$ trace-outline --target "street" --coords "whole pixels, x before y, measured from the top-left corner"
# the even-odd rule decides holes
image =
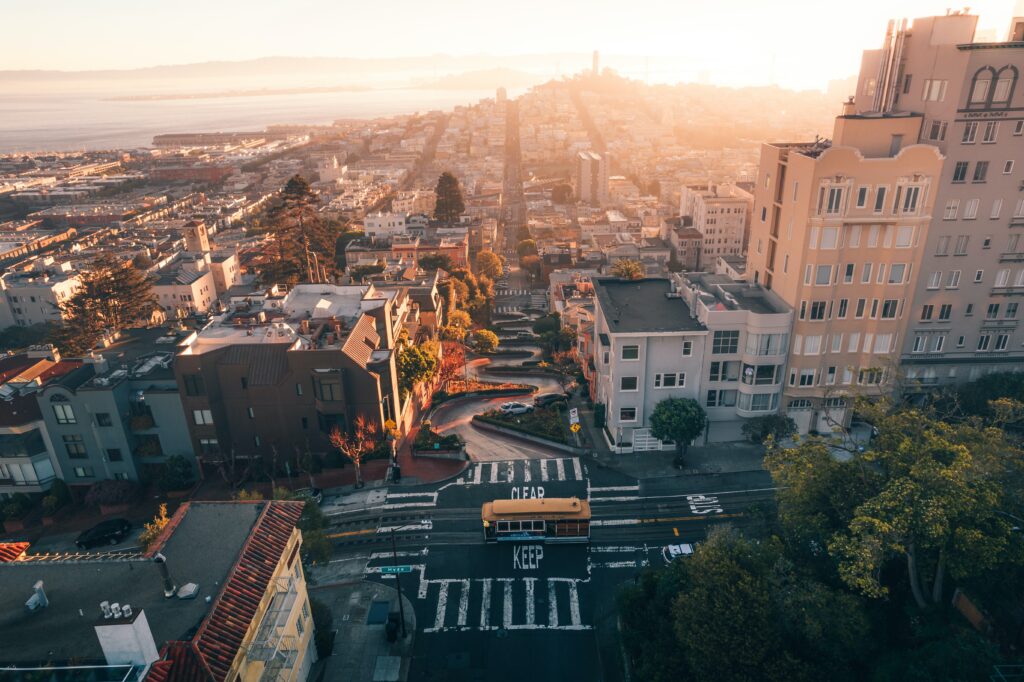
[[[402,590],[414,605],[417,628],[409,679],[414,680],[593,680],[603,678],[601,655],[594,628],[612,613],[616,587],[650,565],[663,565],[662,548],[669,543],[703,541],[710,526],[720,523],[746,524],[750,507],[773,499],[770,477],[762,472],[640,480],[565,456],[472,463],[457,479],[437,484],[374,491],[362,506],[351,510],[328,498],[324,503],[336,549],[332,566],[344,567],[350,580],[359,577],[394,585],[394,578],[380,571],[396,562],[410,569],[401,579]],[[591,543],[575,545],[533,543],[484,544],[479,506],[490,500],[572,496],[590,500],[593,514]],[[390,541],[393,530],[398,556],[393,556]]]

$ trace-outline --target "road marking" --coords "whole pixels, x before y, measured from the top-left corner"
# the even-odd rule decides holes
[[[591,526],[620,526],[639,525],[642,521],[639,519],[609,519],[605,520],[591,520]]]
[[[526,625],[531,626],[535,624],[535,603],[534,590],[536,578],[526,578],[525,581],[526,605]]]
[[[364,572],[366,575],[377,574],[382,574],[382,569],[390,565],[386,565],[384,566],[367,566]],[[421,564],[412,565],[413,570],[420,570],[425,568],[425,565]],[[394,575],[385,575],[384,577],[390,578]]]
[[[490,483],[496,483],[497,481],[498,467],[498,463],[492,463],[491,466]]]
[[[432,521],[428,520],[422,523],[396,526],[382,526],[376,529],[376,533],[380,534],[389,533],[393,530],[396,532],[402,531],[421,530],[432,530]]]
[[[614,497],[591,497],[590,502],[595,504],[597,503],[612,502],[633,501],[639,499],[638,497],[634,496],[618,496]]]
[[[637,567],[637,562],[634,560],[627,560],[629,561],[601,562],[591,563],[590,566],[594,568],[608,568],[612,569],[619,568],[633,568]]]
[[[439,581],[439,593],[436,611],[435,623],[433,630],[437,631],[442,629],[444,625],[445,614],[447,606],[448,587],[449,581],[443,580]]]
[[[523,478],[525,483],[529,483],[531,481],[531,477],[530,464],[531,460],[525,460],[523,463]]]
[[[336,533],[327,535],[328,538],[337,538],[369,534],[374,534],[380,531],[378,529],[368,528],[358,530]]]
[[[548,476],[547,465],[548,459],[541,459],[540,462],[541,480],[545,482],[549,480]]]
[[[436,500],[432,502],[414,502],[390,504],[384,505],[384,509],[389,510],[408,508],[431,508],[436,507]]]
[[[641,547],[631,546],[591,546],[590,551],[594,553],[619,553],[640,551]]]
[[[558,622],[557,599],[555,583],[548,579],[549,601],[549,611],[548,626],[551,628],[558,628]]]
[[[673,532],[675,537],[679,537],[679,533],[678,529],[679,528],[673,527]]]
[[[559,481],[564,481],[565,477],[564,460],[561,458],[555,460],[557,476]]]
[[[409,557],[426,556],[430,553],[427,547],[417,551],[378,552],[370,554],[369,560],[388,559],[395,557]]]
[[[436,500],[437,494],[436,492],[417,492],[395,493],[387,492],[387,499],[396,498],[423,497],[430,497]]]
[[[512,583],[513,579],[499,579],[505,583],[504,588],[503,619],[503,627],[508,628],[512,625],[512,613],[513,609],[512,598]]]
[[[583,476],[581,468],[581,464],[579,458],[572,458],[574,472],[576,480],[583,480]]]
[[[489,615],[491,595],[491,590],[492,578],[486,578],[484,579],[479,579],[482,584],[482,593],[481,606],[480,625],[481,629],[489,629]]]
[[[639,491],[639,485],[635,485],[631,486],[617,486],[595,487],[589,488],[589,492],[616,492]]]
[[[570,597],[570,613],[571,621],[573,626],[580,626],[581,624],[580,607],[576,580],[569,583]]]
[[[474,468],[474,475],[473,484],[480,484],[481,482],[482,464],[477,464]]]
[[[514,475],[515,471],[513,461],[509,461],[507,464],[507,482],[510,483],[514,481]]]
[[[461,588],[462,588],[460,596],[457,625],[465,628],[467,619],[469,599],[470,581],[468,578],[461,581]]]

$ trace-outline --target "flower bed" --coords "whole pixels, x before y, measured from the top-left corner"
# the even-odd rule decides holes
[[[475,416],[474,419],[556,442],[562,444],[568,443],[564,416],[557,409],[547,409],[539,408],[528,414],[513,415],[503,414],[496,410]]]

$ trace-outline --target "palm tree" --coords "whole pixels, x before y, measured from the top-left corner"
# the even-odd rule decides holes
[[[628,259],[623,259],[618,261],[613,265],[611,270],[612,274],[620,278],[630,280],[634,280],[643,278],[645,271],[644,266],[639,261]]]

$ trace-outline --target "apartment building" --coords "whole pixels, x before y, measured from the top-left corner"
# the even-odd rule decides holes
[[[363,221],[365,235],[374,239],[388,239],[392,237],[405,234],[407,228],[406,213],[394,212],[380,213],[370,214],[365,217]]]
[[[180,455],[195,461],[173,367],[178,344],[185,338],[185,334],[156,328],[128,330],[101,352],[84,358],[80,367],[48,381],[36,391],[39,412],[44,423],[55,471],[71,486],[84,490],[97,481],[109,479],[148,481],[158,475],[169,456]]]
[[[334,427],[347,432],[359,416],[380,429],[388,419],[399,424],[401,411],[395,363],[395,342],[409,314],[410,301],[402,290],[382,291],[370,286],[343,286],[302,284],[281,296],[258,301],[250,298],[184,341],[175,362],[193,448],[202,463],[221,463],[230,455],[245,459],[261,458],[269,464],[276,455],[280,464],[303,452],[326,453],[330,448],[328,437]]]
[[[924,120],[917,114],[860,115],[849,102],[835,123],[833,142],[765,144],[762,148],[746,275],[776,294],[795,311],[783,407],[803,431],[829,431],[848,422],[847,401],[850,394],[888,392],[896,385],[898,361],[914,306],[913,295],[919,280],[944,159],[936,147],[916,143]]]
[[[692,227],[701,233],[702,241],[699,268],[712,269],[718,255],[741,255],[745,253],[749,234],[750,216],[754,196],[729,182],[704,186],[687,186],[682,188],[680,204],[681,209],[686,211],[683,215],[692,216]]]
[[[208,312],[217,299],[217,279],[225,280],[223,266],[218,262],[221,278],[216,277],[209,253],[182,253],[171,262],[157,271],[153,285],[153,291],[159,305],[166,313],[168,318],[181,317],[196,313]]]
[[[671,449],[675,445],[659,441],[651,435],[649,419],[657,404],[667,398],[691,398],[706,407],[710,424],[705,437],[710,440],[736,440],[743,419],[778,410],[792,312],[777,296],[763,288],[712,275],[675,276],[671,279],[624,280],[604,278],[594,279],[595,301],[592,345],[594,400],[605,406],[607,440],[617,452]]]
[[[1018,297],[1024,292],[1024,208],[1017,161],[1024,163],[1024,91],[1019,80],[1024,57],[1024,18],[1014,18],[1005,42],[976,42],[977,17],[964,11],[890,24],[882,49],[865,51],[857,87],[856,112],[865,115],[894,115],[912,112],[923,120],[920,130],[905,139],[936,148],[946,159],[935,184],[935,211],[923,250],[923,261],[914,285],[907,335],[900,339],[899,351],[908,389],[975,379],[987,372],[1015,370],[1024,360],[1024,332],[1021,328]]]
[[[574,175],[576,196],[578,200],[587,204],[598,206],[604,206],[608,204],[609,171],[609,155],[590,151],[582,151],[577,154]]]
[[[27,326],[46,323],[59,323],[62,319],[61,306],[81,287],[78,275],[59,271],[45,272],[9,272],[0,277],[0,329],[10,326]]]
[[[58,352],[51,346],[30,347],[25,353],[0,358],[0,499],[18,493],[46,493],[59,476],[59,465],[52,456],[52,446],[36,394],[43,385],[80,367],[82,362],[75,360],[62,360]]]
[[[29,542],[0,542],[0,606],[7,615],[19,614],[16,627],[6,628],[0,664],[14,678],[34,676],[45,661],[48,674],[57,679],[140,680],[147,682],[279,680],[283,682],[304,682],[317,658],[314,642],[314,626],[300,554],[303,536],[296,526],[302,511],[303,502],[271,501],[267,502],[188,502],[179,507],[156,543],[146,551],[122,554],[28,555]]]

